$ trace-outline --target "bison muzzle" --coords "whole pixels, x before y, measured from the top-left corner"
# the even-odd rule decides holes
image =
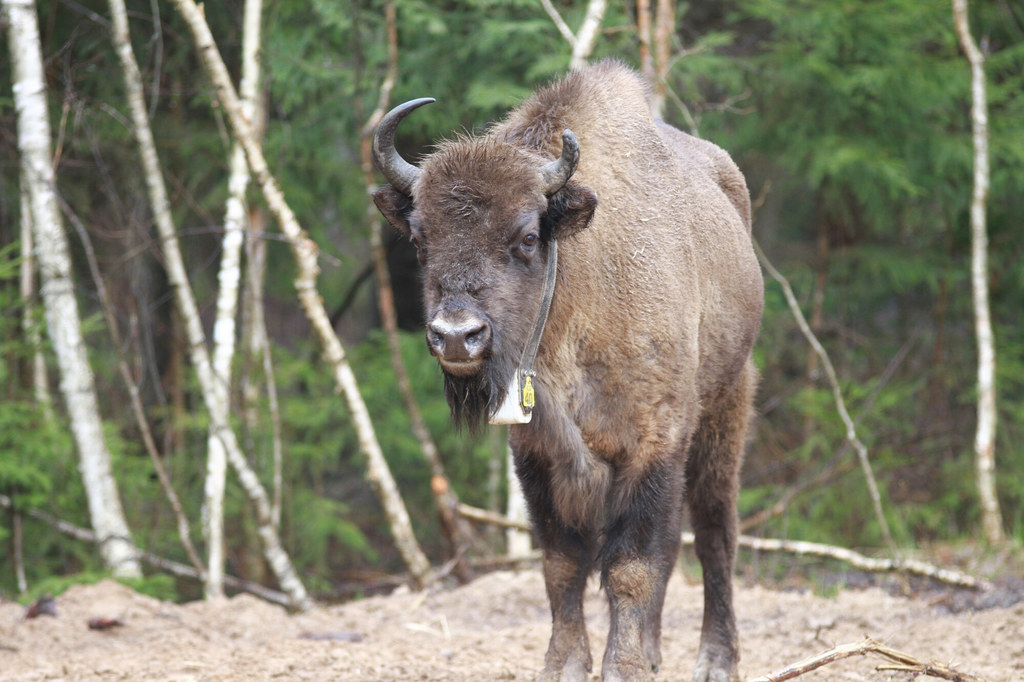
[[[417,168],[395,152],[395,127],[414,109],[433,100],[414,100],[395,108],[379,123],[374,142],[375,161],[389,182],[373,196],[385,218],[415,243],[422,266],[427,345],[440,364],[454,421],[475,428],[515,404],[509,439],[539,545],[553,625],[541,680],[586,680],[593,663],[583,613],[583,593],[589,574],[598,569],[610,607],[610,630],[602,668],[603,680],[648,680],[660,666],[661,615],[667,582],[678,557],[685,506],[694,532],[704,580],[704,620],[694,678],[697,682],[736,680],[739,652],[731,585],[736,542],[738,478],[756,380],[751,355],[762,313],[763,283],[751,242],[749,198],[743,176],[724,150],[651,118],[643,80],[627,67],[608,61],[577,70],[538,92],[483,134],[445,140]]]

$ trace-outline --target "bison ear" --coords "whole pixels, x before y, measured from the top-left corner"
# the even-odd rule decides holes
[[[570,236],[588,227],[598,203],[597,197],[592,190],[581,185],[570,182],[549,199],[547,211],[543,218],[543,231],[552,238],[559,239]]]
[[[411,236],[411,230],[409,222],[409,216],[413,207],[412,199],[389,185],[384,185],[373,194],[373,201],[381,213],[392,226],[407,237]]]

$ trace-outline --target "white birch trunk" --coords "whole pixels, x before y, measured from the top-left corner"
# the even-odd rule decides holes
[[[527,504],[518,477],[515,472],[511,447],[507,447],[507,486],[508,490],[507,509],[507,515],[509,519],[524,524],[528,524]],[[507,555],[511,558],[520,558],[530,554],[532,547],[531,532],[524,530],[509,527],[506,531],[506,545]]]
[[[584,19],[572,45],[572,54],[570,64],[571,68],[580,68],[586,65],[595,45],[607,6],[606,0],[590,0]]]
[[[306,609],[312,605],[307,593],[280,541],[270,517],[270,506],[265,490],[243,455],[234,432],[228,422],[229,413],[227,404],[217,399],[219,391],[196,304],[191,291],[170,213],[166,191],[145,106],[140,74],[131,48],[126,10],[123,0],[110,0],[115,46],[123,69],[134,134],[138,142],[155,222],[161,240],[167,274],[184,324],[192,362],[195,367],[204,401],[210,413],[211,429],[224,446],[229,463],[235,470],[245,491],[256,510],[258,529],[266,561],[275,575],[283,591],[287,593],[297,608]]]
[[[577,33],[574,34],[550,0],[541,0],[541,4],[559,31],[569,44],[571,48],[570,68],[576,69],[586,65],[596,43],[607,7],[607,0],[589,0],[583,21]]]
[[[971,273],[973,302],[978,352],[978,388],[977,427],[974,446],[976,476],[981,510],[982,530],[987,541],[992,544],[1001,544],[1005,539],[995,480],[995,442],[997,419],[995,373],[996,362],[988,292],[986,209],[989,187],[988,120],[984,56],[971,35],[969,27],[967,0],[953,0],[954,23],[958,38],[970,64],[972,100],[971,114],[974,155],[974,176],[970,218],[972,245]]]
[[[22,159],[23,182],[28,185],[34,234],[48,331],[57,359],[61,377],[60,388],[66,404],[79,457],[79,466],[88,500],[90,516],[104,562],[116,577],[140,577],[141,570],[134,544],[124,515],[112,470],[110,453],[105,442],[92,371],[89,365],[74,290],[68,245],[55,195],[50,132],[36,11],[34,0],[2,0],[7,15],[13,71],[13,86],[18,125],[18,144]]]
[[[50,393],[47,370],[42,348],[41,332],[35,318],[36,276],[37,269],[34,252],[34,242],[32,232],[32,212],[28,181],[21,183],[20,196],[20,215],[21,219],[20,240],[20,249],[22,261],[20,271],[20,294],[24,307],[22,326],[26,341],[32,349],[32,355],[30,369],[33,394],[35,401],[49,418],[52,418],[52,397]],[[22,166],[22,177],[28,176],[29,168]]]
[[[422,585],[429,570],[429,563],[414,536],[408,514],[376,437],[369,414],[342,346],[331,325],[316,287],[318,270],[316,246],[303,231],[270,171],[249,121],[242,115],[237,94],[201,11],[193,0],[173,0],[175,6],[189,25],[198,50],[237,140],[244,146],[251,173],[260,186],[267,203],[289,240],[298,268],[295,285],[305,312],[321,344],[325,359],[333,371],[335,379],[346,399],[357,433],[360,449],[367,458],[367,477],[376,490],[389,521],[396,545],[408,568],[415,584]]]
[[[247,219],[245,196],[250,179],[243,149],[236,142],[232,147],[229,169],[229,195],[227,199],[215,323],[213,331],[213,368],[217,393],[215,399],[226,406],[230,403],[231,365],[235,350],[236,322],[241,274],[241,250]],[[226,480],[227,460],[223,445],[211,429],[208,441],[207,475],[205,480],[204,527],[207,549],[207,579],[204,587],[206,598],[223,597],[224,564],[223,529],[223,505]],[[244,117],[253,122],[259,71],[258,51],[260,44],[262,0],[246,0],[243,19],[242,70],[240,86],[241,105]]]

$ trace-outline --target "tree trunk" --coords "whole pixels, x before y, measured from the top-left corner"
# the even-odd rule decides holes
[[[572,48],[572,54],[570,64],[570,68],[580,68],[586,65],[595,45],[607,6],[606,0],[589,0],[584,19],[577,33]]]
[[[281,420],[272,358],[264,315],[263,290],[265,281],[267,245],[262,236],[265,219],[263,210],[252,206],[248,216],[249,230],[246,237],[246,263],[242,318],[242,337],[244,345],[244,368],[241,380],[242,408],[251,449],[252,434],[263,430],[259,400],[261,374],[266,386],[268,415],[270,420],[273,482],[271,509],[271,519],[276,528],[280,528],[283,493],[283,450],[281,434]]]
[[[406,365],[402,357],[392,286],[386,260],[386,252],[381,235],[380,215],[372,201],[367,200],[367,218],[374,269],[378,292],[378,305],[389,348],[389,353],[398,388],[410,420],[412,432],[431,471],[431,487],[442,530],[450,550],[450,558],[454,561],[453,572],[461,583],[467,583],[471,578],[470,566],[462,557],[468,548],[470,532],[468,526],[455,512],[459,505],[459,501],[447,478],[441,458],[414,396]],[[398,42],[395,3],[388,1],[385,6],[388,41],[388,68],[380,90],[377,106],[362,128],[360,138],[361,167],[368,198],[375,187],[371,149],[373,133],[387,110],[391,92],[398,77]]]
[[[241,251],[247,215],[245,199],[249,176],[243,149],[236,142],[232,147],[229,169],[229,194],[226,204],[224,233],[214,329],[213,369],[217,391],[216,399],[226,406],[230,404],[231,366],[235,350],[236,324],[241,274]],[[223,530],[223,507],[227,466],[226,453],[218,437],[211,431],[208,440],[207,474],[205,482],[204,527],[207,545],[207,576],[204,589],[207,598],[223,596],[224,563]],[[246,0],[244,7],[240,91],[242,112],[252,122],[255,117],[259,72],[258,54],[261,38],[262,0]]]
[[[596,43],[607,7],[607,0],[589,0],[584,18],[578,31],[574,34],[558,12],[550,0],[540,0],[543,7],[571,48],[570,67],[575,69],[586,65]]]
[[[242,453],[228,419],[229,413],[226,401],[217,399],[219,392],[197,307],[191,291],[170,213],[168,200],[145,107],[140,74],[130,43],[126,10],[123,0],[110,0],[115,45],[123,68],[134,133],[138,142],[155,222],[161,239],[167,273],[185,329],[192,362],[195,367],[204,401],[210,414],[211,428],[224,446],[229,462],[236,472],[245,491],[255,508],[259,533],[265,558],[283,590],[288,594],[297,608],[306,609],[312,605],[307,593],[290,560],[271,521],[271,509],[265,490]]]
[[[20,270],[20,295],[24,305],[22,323],[22,328],[26,342],[31,347],[31,358],[28,368],[28,381],[31,385],[35,401],[49,418],[52,418],[52,397],[50,393],[40,331],[35,317],[36,271],[32,232],[32,211],[27,182],[23,182],[20,190],[21,212],[20,248],[22,260]],[[28,168],[23,166],[22,175],[27,175]]]
[[[671,66],[672,44],[675,31],[675,0],[658,0],[654,34],[654,60],[652,78],[652,96],[651,107],[654,117],[661,118],[664,114],[664,109],[668,91],[667,78]]]
[[[507,447],[507,464],[506,468],[508,493],[507,506],[507,515],[509,519],[526,524],[528,518],[526,501],[517,474],[516,476],[511,447]],[[506,532],[506,547],[507,555],[511,558],[519,558],[530,554],[532,546],[531,532],[520,529],[510,528]]]
[[[975,441],[975,464],[983,533],[989,544],[1001,544],[1005,538],[995,482],[995,440],[997,420],[995,374],[996,361],[989,303],[987,256],[986,208],[989,185],[988,134],[986,84],[984,68],[984,56],[971,35],[969,27],[967,0],[953,0],[954,23],[959,42],[970,64],[972,100],[971,114],[974,155],[974,177],[970,216],[972,244],[971,277],[978,355],[978,384],[977,427]]]
[[[360,449],[367,458],[367,477],[377,492],[389,521],[396,544],[410,572],[413,584],[422,585],[429,570],[429,563],[414,536],[408,514],[377,440],[369,414],[342,346],[332,327],[316,287],[318,270],[316,246],[303,231],[270,171],[250,123],[241,112],[238,97],[200,9],[193,0],[174,0],[174,4],[188,24],[207,73],[214,85],[235,137],[244,147],[252,176],[260,186],[269,207],[287,236],[298,267],[295,285],[305,312],[321,344],[325,358],[334,373],[336,382],[345,396],[357,433]]]
[[[653,83],[655,79],[654,61],[651,49],[652,37],[652,16],[650,0],[637,0],[636,7],[638,44],[640,67],[641,72],[649,82]]]
[[[61,377],[60,388],[66,404],[79,457],[79,466],[88,500],[91,520],[105,565],[118,577],[140,577],[141,570],[134,544],[124,515],[112,470],[111,457],[104,438],[92,371],[89,365],[74,290],[68,244],[57,204],[51,153],[51,141],[36,11],[33,0],[2,0],[7,14],[13,72],[14,96],[18,122],[18,145],[22,158],[23,182],[28,183],[32,218],[48,331],[57,359]]]

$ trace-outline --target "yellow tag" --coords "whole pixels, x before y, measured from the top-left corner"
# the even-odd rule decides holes
[[[525,382],[522,389],[522,403],[524,408],[532,409],[535,404],[535,393],[532,384],[531,376],[525,376]]]

